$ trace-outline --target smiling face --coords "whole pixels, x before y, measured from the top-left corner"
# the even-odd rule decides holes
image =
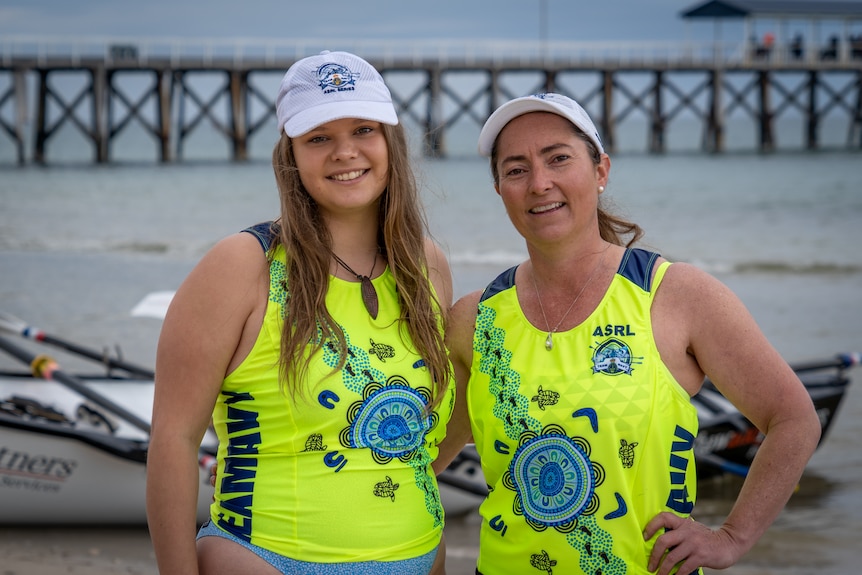
[[[510,219],[520,234],[531,243],[555,242],[568,237],[573,239],[598,237],[597,211],[599,187],[606,185],[610,162],[606,155],[596,164],[586,144],[569,121],[555,114],[543,112],[533,112],[517,117],[504,127],[497,138],[495,158],[496,189],[503,201]]]
[[[372,208],[376,210],[381,196],[387,185],[389,172],[388,148],[381,124],[377,122],[350,118],[331,121],[293,139],[293,153],[303,186],[315,201],[324,216],[361,211]]]

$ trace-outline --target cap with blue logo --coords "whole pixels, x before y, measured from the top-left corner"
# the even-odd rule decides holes
[[[353,118],[375,121],[391,125],[398,125],[398,120],[389,90],[379,72],[365,60],[351,53],[323,51],[318,55],[307,57],[294,63],[287,71],[281,82],[276,101],[276,111],[279,133],[283,132],[290,137],[300,136],[325,123],[338,119]]]

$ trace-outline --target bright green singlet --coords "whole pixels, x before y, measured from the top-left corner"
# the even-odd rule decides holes
[[[478,570],[483,575],[553,573],[602,575],[645,574],[652,541],[644,541],[642,533],[648,521],[662,510],[688,516],[694,504],[696,487],[693,444],[699,426],[694,406],[660,359],[652,333],[649,306],[669,264],[660,265],[651,277],[657,254],[628,249],[609,288],[596,310],[578,327],[553,335],[553,349],[545,349],[546,333],[527,322],[518,303],[512,267],[488,286],[479,304],[468,398],[472,429],[490,494],[479,510],[482,516]]]
[[[330,344],[313,357],[309,375],[295,398],[282,391],[278,379],[278,362],[285,296],[285,257],[283,248],[278,247],[270,268],[271,282],[269,300],[263,325],[249,356],[224,381],[212,419],[220,441],[218,479],[210,517],[216,525],[256,545],[294,559],[324,563],[408,559],[429,552],[439,545],[444,522],[436,481],[431,465],[451,413],[455,396],[452,381],[437,410],[428,416],[424,410],[431,400],[431,378],[422,358],[417,355],[401,322],[394,278],[388,269],[372,282],[380,298],[377,320],[371,318],[362,303],[359,284],[331,277],[325,303],[333,318],[342,326],[349,343],[349,358],[342,370],[331,373],[339,358]]]

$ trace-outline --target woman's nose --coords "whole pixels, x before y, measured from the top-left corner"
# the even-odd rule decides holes
[[[536,165],[530,170],[529,188],[532,193],[544,193],[553,185],[548,170],[542,165]]]
[[[340,138],[335,141],[335,145],[333,151],[333,158],[338,159],[354,158],[357,154],[357,148],[354,142],[349,138]]]

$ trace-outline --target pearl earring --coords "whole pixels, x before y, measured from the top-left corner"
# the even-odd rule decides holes
[[[601,194],[605,191],[605,187],[600,185],[599,187],[598,185],[598,193]]]

